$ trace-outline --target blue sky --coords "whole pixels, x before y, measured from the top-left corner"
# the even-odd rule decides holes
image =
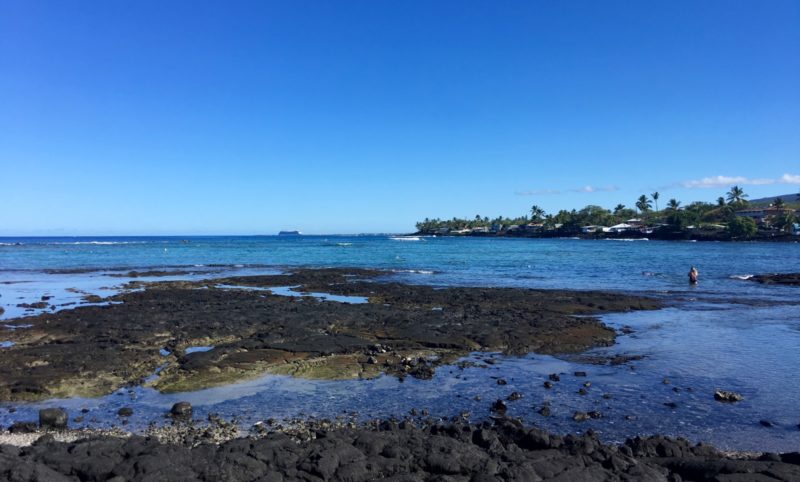
[[[355,1],[211,2],[189,1],[83,2],[4,0],[0,5],[0,235],[73,234],[269,234],[285,228],[314,233],[405,232],[424,217],[521,215],[536,203],[549,212],[591,204],[632,206],[639,195],[659,190],[662,199],[713,201],[736,182],[752,197],[799,192],[800,173],[800,1],[710,1]]]

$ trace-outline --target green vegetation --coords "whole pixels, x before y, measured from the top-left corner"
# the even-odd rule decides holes
[[[550,214],[538,205],[533,205],[528,214],[516,217],[499,216],[492,218],[477,215],[473,218],[431,219],[427,218],[416,225],[418,232],[430,234],[475,234],[521,236],[621,235],[625,233],[632,235],[646,234],[661,239],[685,239],[693,236],[708,239],[747,239],[768,233],[772,236],[793,232],[793,226],[799,221],[793,209],[800,207],[800,193],[789,203],[778,197],[768,204],[763,201],[753,206],[747,201],[748,196],[740,186],[732,186],[724,196],[719,196],[714,203],[698,201],[685,205],[675,198],[669,199],[664,210],[659,210],[660,193],[639,196],[634,203],[635,210],[620,203],[611,210],[595,205],[588,205],[579,210],[563,210]],[[741,212],[755,208],[762,211]]]

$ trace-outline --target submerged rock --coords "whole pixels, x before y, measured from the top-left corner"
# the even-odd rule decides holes
[[[507,400],[511,401],[515,401],[523,398],[523,396],[520,392],[514,391],[507,397]]]
[[[42,429],[52,429],[59,430],[67,428],[68,418],[67,412],[65,410],[58,408],[48,408],[39,410],[39,424]]]
[[[714,394],[715,400],[725,402],[731,403],[736,402],[743,400],[743,395],[730,391],[716,390]]]
[[[121,417],[128,417],[132,416],[134,412],[132,408],[130,407],[123,407],[118,410],[117,414]]]
[[[500,414],[504,414],[505,413],[507,409],[507,405],[506,404],[503,400],[499,399],[493,403],[491,407],[491,411],[496,412]]]

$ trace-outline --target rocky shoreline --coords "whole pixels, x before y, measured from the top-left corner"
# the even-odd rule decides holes
[[[0,479],[15,482],[36,480],[61,481],[148,481],[165,480],[364,481],[377,479],[399,481],[537,481],[614,481],[633,480],[666,481],[701,480],[705,481],[800,480],[800,453],[729,454],[718,451],[711,446],[658,436],[630,439],[620,445],[602,444],[591,430],[583,435],[554,435],[511,419],[498,418],[481,424],[402,421],[375,421],[360,426],[326,421],[302,423],[286,429],[266,429],[262,432],[217,443],[179,437],[166,444],[164,435],[91,435],[58,442],[56,434],[44,434],[29,446],[0,445]],[[191,433],[192,428],[171,428],[174,433]]]
[[[650,298],[614,293],[584,291],[442,287],[400,284],[392,281],[388,272],[359,269],[300,269],[288,274],[229,278],[198,281],[130,282],[120,294],[104,299],[90,299],[95,305],[25,317],[26,329],[9,331],[5,337],[14,344],[0,356],[0,401],[25,401],[78,396],[102,396],[123,387],[148,383],[161,392],[177,392],[219,386],[269,373],[320,379],[372,378],[384,373],[402,377],[431,378],[437,366],[474,351],[495,351],[511,354],[580,352],[590,347],[614,344],[615,332],[591,316],[609,312],[659,308],[659,302]],[[355,302],[329,302],[302,293],[329,293]],[[269,291],[283,286],[283,296]]]

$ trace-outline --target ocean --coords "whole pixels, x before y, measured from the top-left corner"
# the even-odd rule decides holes
[[[446,286],[502,286],[614,291],[652,296],[665,301],[663,310],[603,315],[602,321],[621,331],[614,346],[594,349],[580,356],[474,354],[467,358],[476,362],[492,356],[496,361],[489,368],[445,366],[430,381],[383,376],[373,380],[319,381],[272,376],[190,393],[164,395],[143,387],[95,399],[52,400],[38,403],[0,403],[0,426],[32,418],[41,406],[62,406],[71,411],[90,410],[86,423],[94,427],[116,424],[116,409],[128,405],[136,409],[129,428],[137,430],[178,400],[191,400],[199,417],[209,413],[239,417],[245,425],[269,418],[331,417],[356,411],[360,418],[405,416],[413,409],[427,409],[433,417],[449,418],[468,411],[475,422],[490,416],[489,401],[519,390],[525,398],[509,404],[509,415],[560,433],[581,432],[591,428],[606,440],[621,441],[630,436],[663,433],[711,443],[726,449],[786,451],[800,450],[800,390],[795,373],[800,364],[800,287],[762,285],[746,279],[753,274],[800,271],[800,243],[713,243],[609,240],[418,237],[367,235],[357,236],[120,237],[0,238],[0,304],[6,311],[0,318],[0,352],[14,347],[3,339],[3,330],[25,329],[24,320],[8,320],[37,313],[17,306],[51,296],[53,305],[79,301],[82,293],[112,294],[130,271],[164,270],[177,272],[170,277],[143,277],[138,280],[194,279],[241,274],[273,273],[296,267],[366,267],[388,269],[398,281]],[[541,386],[548,373],[586,371],[588,378],[567,377],[551,391]],[[643,356],[640,360],[616,366],[592,364],[592,359],[617,354]],[[712,398],[716,388],[741,392],[744,401],[725,405]],[[574,411],[601,411],[604,417],[582,423],[571,420]],[[692,265],[700,270],[700,284],[690,287],[687,274]],[[549,401],[553,415],[544,418],[536,411]],[[586,379],[593,383],[586,397],[576,393]],[[493,381],[502,375],[509,383],[501,387]]]

